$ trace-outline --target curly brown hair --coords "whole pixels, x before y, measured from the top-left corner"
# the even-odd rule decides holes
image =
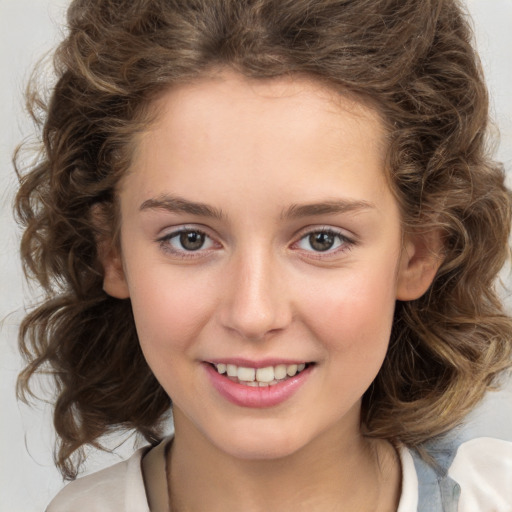
[[[218,66],[228,66],[248,77],[260,79],[300,73],[372,102],[388,124],[390,185],[401,208],[404,230],[440,230],[444,235],[444,260],[428,293],[416,301],[398,303],[388,353],[379,375],[363,398],[362,423],[367,434],[416,446],[454,426],[477,403],[502,370],[510,366],[512,321],[504,312],[494,286],[496,275],[506,260],[512,198],[504,186],[504,169],[490,158],[487,147],[488,99],[479,62],[471,43],[472,34],[461,4],[455,0],[75,0],[68,10],[68,35],[55,53],[56,84],[46,105],[34,92],[29,95],[32,112],[42,130],[43,153],[37,164],[24,171],[17,165],[21,183],[15,205],[18,218],[25,228],[20,249],[27,274],[40,282],[46,293],[45,301],[26,316],[20,330],[20,346],[29,364],[19,376],[19,396],[28,396],[30,378],[39,371],[53,375],[57,386],[54,421],[59,438],[56,462],[67,479],[75,477],[86,443],[98,446],[101,436],[113,429],[135,429],[153,443],[161,436],[161,421],[171,402],[152,374],[140,350],[129,301],[112,298],[102,290],[103,272],[97,253],[98,240],[117,237],[115,185],[129,166],[134,133],[146,129],[150,102],[170,86],[199,78]],[[98,203],[106,220],[101,233],[92,213]]]

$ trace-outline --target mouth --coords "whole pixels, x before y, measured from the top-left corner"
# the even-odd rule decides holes
[[[254,362],[243,360],[216,360],[212,361],[204,361],[204,367],[214,389],[224,398],[235,405],[247,408],[268,408],[280,405],[288,401],[310,380],[316,364],[311,362],[270,360]]]
[[[296,376],[314,364],[314,363],[279,364],[257,368],[226,363],[208,363],[218,374],[226,377],[231,381],[235,383],[250,387],[267,387],[276,385],[284,382]]]

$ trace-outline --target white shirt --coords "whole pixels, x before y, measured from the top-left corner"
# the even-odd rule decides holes
[[[490,438],[476,438],[460,445],[447,474],[462,488],[456,512],[512,512],[512,442]],[[96,473],[80,478],[66,486],[57,496],[48,507],[47,512],[150,512],[141,468],[141,461],[148,448],[143,448],[134,453],[129,459]],[[399,451],[402,470],[402,486],[401,497],[397,512],[414,512],[418,510],[419,482],[412,451],[402,446]],[[151,512],[168,512],[153,510]]]

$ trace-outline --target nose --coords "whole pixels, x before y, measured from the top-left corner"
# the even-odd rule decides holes
[[[287,292],[283,270],[272,255],[261,252],[243,256],[234,260],[227,271],[223,304],[221,310],[221,322],[225,328],[248,340],[261,340],[286,328],[292,320],[292,308]]]

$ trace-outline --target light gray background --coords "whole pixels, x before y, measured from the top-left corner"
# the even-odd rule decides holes
[[[23,111],[23,90],[34,63],[57,43],[61,34],[67,0],[0,0],[0,124],[1,128],[0,147],[0,401],[0,511],[23,512],[42,511],[50,499],[62,485],[62,481],[52,462],[52,447],[54,436],[52,432],[50,408],[40,403],[33,410],[17,403],[14,397],[14,382],[21,363],[16,346],[16,331],[24,306],[34,300],[37,292],[24,284],[17,255],[18,234],[11,213],[11,203],[16,181],[10,162],[13,151],[22,138],[32,133],[32,124]],[[478,43],[492,96],[493,114],[501,133],[501,143],[496,154],[512,171],[512,0],[466,0],[474,19]],[[90,472],[130,453],[134,443],[128,442],[119,451],[117,456],[94,455],[87,468]],[[511,282],[506,271],[504,280]]]

